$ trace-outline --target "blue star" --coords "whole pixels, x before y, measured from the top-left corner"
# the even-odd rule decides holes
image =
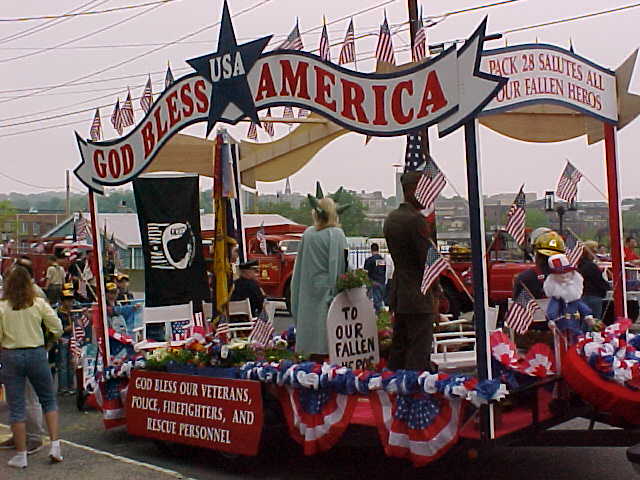
[[[246,115],[255,123],[260,125],[259,119],[251,91],[247,79],[247,75],[270,40],[271,36],[264,37],[242,45],[238,47],[227,3],[225,0],[219,35],[218,48],[217,52],[187,60],[187,63],[210,82],[212,86],[207,128],[207,136],[211,132],[216,122],[220,120],[231,103],[240,110],[241,115],[237,116],[230,123],[235,124]]]

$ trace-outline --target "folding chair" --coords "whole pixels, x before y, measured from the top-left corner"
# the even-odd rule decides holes
[[[143,326],[133,330],[137,337],[141,334],[142,340],[135,344],[134,348],[137,350],[149,349],[172,346],[180,346],[184,344],[186,340],[172,340],[172,329],[171,324],[174,322],[182,322],[186,321],[193,322],[193,306],[191,302],[187,304],[156,307],[145,307],[143,311]]]
[[[254,320],[252,316],[252,311],[250,301],[248,298],[241,301],[230,301],[228,306],[229,312],[229,333],[230,337],[235,338],[239,336],[248,336],[253,328],[254,324]],[[235,321],[234,317],[242,319],[239,321]]]

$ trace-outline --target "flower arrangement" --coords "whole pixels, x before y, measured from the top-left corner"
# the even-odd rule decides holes
[[[338,291],[341,292],[347,290],[364,286],[371,286],[367,271],[363,269],[357,269],[355,270],[351,270],[339,276],[336,286]]]

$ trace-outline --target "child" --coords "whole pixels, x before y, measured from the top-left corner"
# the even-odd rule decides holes
[[[70,350],[70,340],[73,333],[73,323],[72,312],[75,302],[73,290],[63,290],[61,294],[61,300],[57,312],[63,327],[63,333],[58,342],[58,346],[56,358],[56,367],[58,374],[58,391],[62,394],[74,394],[73,383],[75,378],[72,359],[72,353]]]

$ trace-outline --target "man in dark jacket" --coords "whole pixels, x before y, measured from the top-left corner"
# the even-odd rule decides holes
[[[584,280],[584,284],[582,300],[589,306],[595,318],[602,320],[603,302],[609,288],[609,283],[603,278],[603,273],[594,262],[597,246],[597,242],[591,241],[584,242],[585,247],[580,261],[578,264],[578,269]]]
[[[539,236],[535,241],[533,245],[533,249],[535,256],[535,266],[518,274],[514,279],[513,292],[513,299],[517,298],[521,291],[525,288],[537,299],[541,299],[546,297],[543,288],[544,281],[550,272],[548,264],[548,258],[553,255],[565,252],[565,246],[564,241],[560,235],[552,230]]]
[[[388,367],[394,370],[401,369],[421,370],[432,369],[430,355],[432,347],[433,327],[437,312],[437,303],[434,297],[434,291],[440,290],[437,282],[425,296],[420,290],[427,253],[430,244],[431,230],[427,221],[420,211],[425,208],[415,197],[416,186],[423,173],[419,171],[404,172],[401,178],[404,194],[404,202],[387,216],[384,226],[384,235],[395,266],[389,299],[390,309],[396,314]]]
[[[231,301],[241,301],[249,298],[253,317],[257,317],[262,310],[265,297],[263,292],[257,281],[258,262],[254,260],[243,263],[239,266],[240,272],[240,277],[234,281]]]
[[[364,269],[367,271],[369,279],[371,282],[371,287],[370,291],[376,313],[378,313],[382,310],[384,297],[386,265],[384,258],[379,253],[379,247],[377,243],[371,243],[371,256],[366,259],[364,265]]]

